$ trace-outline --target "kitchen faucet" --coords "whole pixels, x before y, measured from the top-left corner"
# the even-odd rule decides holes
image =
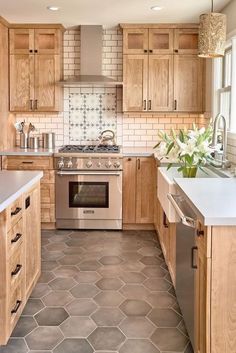
[[[219,127],[219,123],[222,119],[223,123],[223,139],[222,144],[223,150],[222,161],[222,165],[221,165],[223,169],[227,168],[231,165],[230,164],[226,157],[227,141],[227,123],[225,117],[221,114],[219,113],[215,118],[214,120],[213,131],[212,145],[211,146],[216,149],[218,136]]]

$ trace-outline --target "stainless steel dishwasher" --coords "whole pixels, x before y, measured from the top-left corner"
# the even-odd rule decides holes
[[[196,219],[196,215],[187,202],[182,196],[169,194],[168,198],[173,206],[181,221],[176,226],[176,293],[179,305],[181,309],[190,339],[193,347],[194,347],[194,297],[195,275],[194,273],[197,267],[194,262],[195,258],[195,251],[198,249],[195,245]]]

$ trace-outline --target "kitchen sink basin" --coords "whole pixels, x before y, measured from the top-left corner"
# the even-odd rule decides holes
[[[178,166],[170,168],[168,171],[166,167],[162,167],[158,168],[158,181],[157,196],[166,215],[170,223],[176,223],[179,219],[176,215],[176,213],[167,196],[169,194],[175,194],[177,193],[176,189],[176,185],[174,179],[183,177],[181,172],[178,172]],[[198,169],[197,173],[196,178],[221,178],[221,177],[225,178],[229,177],[223,171],[210,166],[208,167],[204,167],[203,170]]]

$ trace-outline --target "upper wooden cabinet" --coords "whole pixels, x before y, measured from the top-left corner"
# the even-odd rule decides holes
[[[10,30],[10,110],[14,112],[57,112],[61,110],[62,101],[61,88],[56,84],[62,77],[62,33],[61,29],[45,28],[29,29],[15,28]]]
[[[173,42],[174,34],[174,30],[172,29],[163,29],[159,28],[161,29],[149,29],[149,54],[171,54],[173,51],[173,46],[174,40]]]
[[[123,43],[123,53],[126,54],[141,54],[148,53],[148,29],[124,29],[123,36],[124,36]]]
[[[31,53],[46,54],[60,54],[61,48],[61,40],[62,34],[61,30],[57,29],[50,29],[40,28],[38,29],[10,29],[10,54],[27,54]]]
[[[178,54],[198,54],[198,29],[175,29],[174,34],[174,52]]]

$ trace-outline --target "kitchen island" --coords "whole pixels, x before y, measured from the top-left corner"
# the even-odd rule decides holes
[[[41,257],[40,253],[41,243],[40,210],[40,180],[43,176],[43,172],[33,171],[1,171],[0,176],[0,279],[0,345],[6,344],[40,275],[41,269]]]

